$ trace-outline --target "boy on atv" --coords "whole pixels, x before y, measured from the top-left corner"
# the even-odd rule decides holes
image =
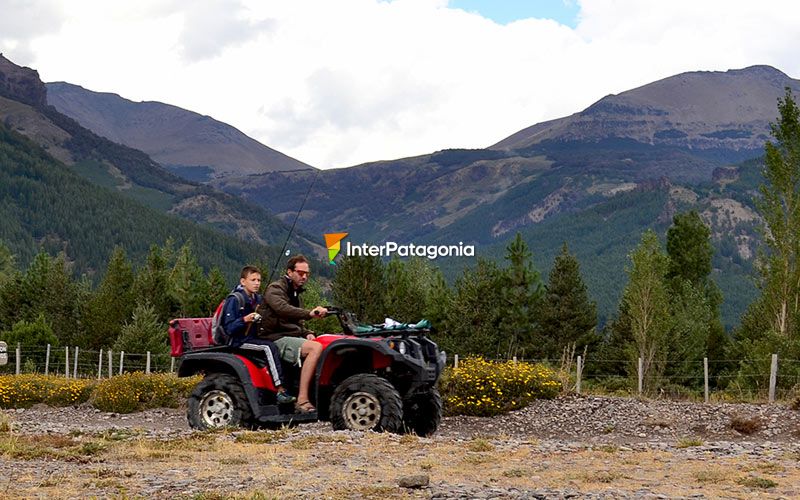
[[[261,271],[255,266],[245,266],[242,270],[240,276],[240,283],[229,295],[223,307],[222,327],[230,338],[230,346],[243,350],[258,351],[264,353],[270,375],[277,390],[276,399],[279,404],[287,404],[295,402],[295,398],[288,393],[283,385],[283,373],[277,349],[273,342],[256,337],[257,330],[253,326],[259,319],[259,314],[255,312],[258,305],[262,303],[262,296],[258,293],[261,283]]]

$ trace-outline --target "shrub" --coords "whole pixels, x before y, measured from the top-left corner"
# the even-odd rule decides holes
[[[736,483],[749,488],[768,489],[778,486],[778,483],[770,479],[758,477],[744,477],[736,480]]]
[[[129,413],[146,409],[163,407],[176,408],[183,403],[199,380],[199,377],[179,378],[172,374],[155,374],[147,375],[141,372],[134,372],[124,374],[101,381],[97,385],[91,399],[91,404],[102,411],[122,413]]]
[[[685,437],[680,439],[676,445],[677,448],[682,449],[686,448],[703,446],[703,441],[698,438],[693,438]]]
[[[0,332],[0,339],[7,343],[11,352],[13,346],[20,344],[23,350],[26,354],[25,367],[25,372],[33,372],[30,363],[33,363],[33,367],[44,365],[45,359],[45,355],[41,347],[49,344],[53,346],[59,345],[58,340],[51,326],[46,320],[44,314],[39,314],[33,322],[22,320],[14,323],[10,331]]]
[[[22,408],[31,406],[38,403],[43,403],[55,406],[66,406],[79,404],[88,401],[96,382],[88,379],[67,379],[52,375],[32,374],[22,374],[20,375],[6,375],[0,376],[0,407],[7,408]]]
[[[443,397],[445,414],[452,415],[490,416],[524,407],[535,399],[542,398],[553,399],[559,392],[560,384],[554,371],[541,365],[519,362],[491,362],[479,357],[464,359],[456,369],[447,368],[442,377],[440,388]]]

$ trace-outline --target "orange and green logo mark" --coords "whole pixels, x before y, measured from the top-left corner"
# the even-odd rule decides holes
[[[341,249],[341,241],[350,233],[343,232],[341,233],[328,233],[324,234],[325,242],[328,250],[329,262],[331,265],[335,265],[334,259],[339,253]]]

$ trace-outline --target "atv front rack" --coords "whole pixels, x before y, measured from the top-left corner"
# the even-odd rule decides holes
[[[354,313],[342,309],[334,306],[325,306],[329,315],[337,315],[344,334],[360,337],[374,337],[378,336],[382,337],[401,336],[423,336],[432,332],[429,321],[425,320],[413,325],[401,324],[396,326],[386,327],[382,324],[363,324],[358,322]],[[425,325],[420,327],[416,325]]]

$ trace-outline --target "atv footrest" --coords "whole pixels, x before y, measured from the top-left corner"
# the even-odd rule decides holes
[[[317,412],[310,412],[308,413],[291,413],[287,414],[265,415],[258,418],[258,422],[266,424],[284,424],[297,423],[314,422],[318,420],[318,416]]]

